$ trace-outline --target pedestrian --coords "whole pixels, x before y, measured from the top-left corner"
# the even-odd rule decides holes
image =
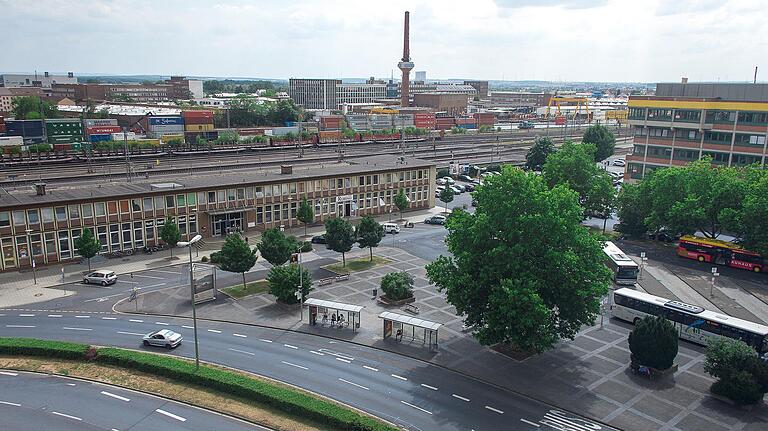
[[[336,315],[334,314],[332,314],[331,319],[331,326],[335,326],[336,320]]]
[[[342,326],[344,322],[344,319],[343,315],[340,314],[339,317],[339,324],[340,328]]]
[[[327,312],[324,312],[322,319],[323,326],[324,325],[327,323],[328,319]]]

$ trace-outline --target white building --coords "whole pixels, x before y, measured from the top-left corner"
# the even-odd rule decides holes
[[[426,81],[426,71],[416,71],[415,74],[415,81],[419,81],[424,82]]]
[[[4,74],[0,75],[0,86],[5,87],[32,87],[51,88],[53,83],[60,84],[77,84],[78,82],[77,77],[74,77],[73,72],[70,72],[66,75],[50,75],[48,71],[41,74]]]
[[[372,103],[377,99],[385,98],[386,94],[386,84],[336,84],[336,100],[339,108],[346,104]]]

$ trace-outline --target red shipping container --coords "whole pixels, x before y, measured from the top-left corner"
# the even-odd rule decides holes
[[[213,111],[201,110],[189,110],[181,112],[185,120],[192,118],[207,118],[212,119],[214,115]]]
[[[187,125],[209,124],[213,124],[213,119],[211,116],[210,118],[206,117],[185,117],[184,120],[184,124]]]
[[[105,134],[118,133],[122,132],[122,128],[119,126],[95,126],[91,127],[87,127],[86,130],[87,135],[98,134]]]

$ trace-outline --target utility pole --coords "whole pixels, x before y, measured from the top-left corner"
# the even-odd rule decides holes
[[[130,162],[130,158],[128,150],[128,146],[127,133],[128,128],[123,126],[124,149],[126,174],[127,182],[131,182]]]

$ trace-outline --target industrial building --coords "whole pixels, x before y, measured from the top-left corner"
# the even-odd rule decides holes
[[[511,91],[492,91],[489,96],[489,102],[487,107],[516,108],[526,108],[532,111],[541,107],[546,107],[549,103],[552,94],[548,93],[523,92]]]
[[[336,97],[337,107],[340,108],[346,104],[371,103],[378,99],[382,99],[386,98],[386,84],[373,83],[357,84],[342,83],[336,85]]]
[[[489,81],[470,80],[468,81],[464,81],[462,85],[468,85],[472,87],[476,90],[476,96],[480,99],[487,99],[489,95]]]
[[[764,166],[766,162],[766,142],[768,135],[768,84],[745,84],[687,83],[657,83],[655,96],[630,96],[628,103],[628,123],[632,130],[634,147],[633,153],[627,156],[626,180],[638,180],[657,168],[683,165],[706,156],[712,157],[712,164],[727,166],[743,166],[756,163]]]
[[[303,106],[306,109],[316,109],[327,110],[338,109],[338,104],[336,99],[337,91],[337,85],[341,84],[341,80],[337,79],[321,79],[289,78],[289,95],[295,104]]]
[[[199,98],[203,97],[202,80],[189,80],[182,76],[174,76],[160,83],[150,84],[132,84],[66,83],[54,83],[50,90],[50,97],[57,99],[67,98],[76,101],[92,100],[101,101],[122,101],[140,103],[152,103]]]
[[[159,180],[142,180],[111,182],[94,182],[79,178],[46,190],[44,186],[0,190],[0,271],[31,267],[32,259],[38,265],[77,258],[75,243],[87,226],[102,244],[102,253],[132,249],[158,244],[160,231],[167,217],[173,218],[178,225],[184,240],[198,233],[206,237],[219,236],[241,230],[247,234],[281,226],[288,230],[299,225],[296,216],[299,203],[306,197],[314,207],[316,223],[334,217],[352,218],[372,214],[387,214],[396,210],[393,199],[401,188],[409,198],[411,209],[432,208],[435,203],[435,163],[416,159],[401,160],[393,156],[373,156],[342,163],[331,163],[320,166],[302,166],[299,170],[287,165],[275,171],[260,172],[233,170],[225,173],[169,176]]]
[[[468,104],[468,96],[464,94],[437,92],[414,93],[413,100],[414,106],[427,107],[439,112],[444,112],[452,116],[459,115],[466,112]]]
[[[51,88],[53,84],[77,84],[78,81],[72,72],[68,72],[67,75],[52,75],[45,71],[42,75],[36,74],[0,74],[0,87],[38,87],[47,89]]]

